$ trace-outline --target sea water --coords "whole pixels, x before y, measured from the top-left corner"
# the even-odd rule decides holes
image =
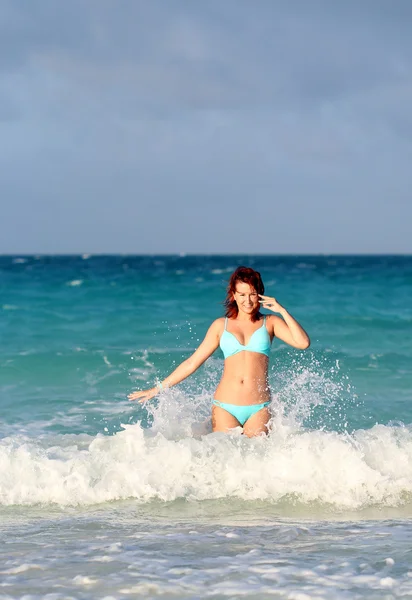
[[[135,598],[284,598],[296,600],[343,598],[412,598],[412,256],[82,256],[0,256],[0,539],[0,599]],[[270,436],[248,440],[236,429],[228,434],[211,433],[210,406],[224,363],[219,350],[191,377],[144,406],[127,401],[128,392],[153,386],[195,350],[213,320],[222,315],[228,276],[241,263],[261,271],[268,295],[275,296],[303,325],[311,337],[312,347],[303,353],[275,340],[272,347],[269,376],[272,393]]]

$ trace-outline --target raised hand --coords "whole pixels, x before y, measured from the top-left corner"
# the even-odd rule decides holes
[[[261,298],[259,301],[262,307],[270,310],[274,312],[281,313],[284,309],[277,301],[275,298],[259,294],[260,298]]]
[[[159,392],[159,388],[155,387],[148,390],[137,391],[130,394],[128,396],[129,401],[133,401],[138,400],[139,403],[144,403],[156,396]]]

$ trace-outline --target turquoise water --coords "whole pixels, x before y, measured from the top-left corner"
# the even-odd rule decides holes
[[[273,597],[294,598],[368,597],[373,598],[412,597],[409,544],[412,508],[412,256],[154,256],[81,256],[68,257],[0,257],[1,315],[0,532],[2,536],[0,579],[5,585],[0,598],[43,597],[120,598],[132,595],[173,597]],[[213,319],[221,315],[228,275],[241,263],[261,271],[267,294],[275,296],[303,325],[313,340],[309,351],[301,352],[275,342],[271,352],[270,383],[273,392],[271,434],[267,439],[246,440],[238,434],[211,434],[210,403],[224,364],[219,350],[195,375],[145,407],[126,401],[127,392],[154,384],[195,349]],[[235,564],[243,564],[240,580]]]

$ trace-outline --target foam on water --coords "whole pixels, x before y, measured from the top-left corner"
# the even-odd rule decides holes
[[[78,598],[117,598],[122,595],[160,595],[179,598],[227,597],[270,598],[279,590],[277,597],[299,600],[362,597],[386,600],[390,598],[410,597],[412,582],[408,561],[403,558],[409,549],[410,524],[401,529],[393,523],[383,523],[377,528],[375,523],[364,522],[353,525],[337,522],[329,524],[275,520],[252,527],[210,524],[198,521],[195,526],[191,523],[140,520],[135,511],[129,514],[123,512],[114,527],[96,517],[61,520],[58,527],[50,527],[47,521],[36,525],[33,538],[27,534],[22,545],[7,546],[8,552],[0,566],[0,575],[3,588],[10,595],[3,598]],[[13,525],[17,536],[22,535],[21,526]]]
[[[164,392],[158,405],[148,405],[153,423],[148,430],[141,423],[123,425],[123,430],[111,436],[65,435],[45,436],[35,439],[21,435],[0,440],[0,503],[4,505],[55,503],[62,505],[87,505],[130,498],[145,503],[155,500],[170,501],[183,498],[189,501],[209,500],[230,497],[245,500],[260,500],[275,504],[281,502],[325,505],[336,510],[357,510],[370,506],[397,506],[409,503],[412,498],[412,429],[401,425],[377,425],[368,430],[358,430],[353,433],[305,429],[292,414],[283,413],[277,397],[272,402],[271,436],[249,439],[241,435],[241,427],[227,434],[211,432],[209,412],[210,395],[203,393],[191,399],[175,389]]]

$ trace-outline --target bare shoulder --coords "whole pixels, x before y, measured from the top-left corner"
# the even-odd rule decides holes
[[[268,327],[268,329],[274,333],[276,336],[276,327],[284,323],[283,319],[279,316],[272,314],[270,315],[266,315],[266,320]]]
[[[275,323],[283,321],[282,317],[279,316],[274,314],[270,314],[272,315],[266,315],[266,318],[268,322]]]
[[[219,317],[221,318],[217,318],[214,322],[213,320],[212,327],[213,327],[220,332],[224,329],[225,319],[225,317]]]
[[[209,331],[217,334],[220,336],[224,328],[225,317],[220,317],[213,321],[209,328]]]

